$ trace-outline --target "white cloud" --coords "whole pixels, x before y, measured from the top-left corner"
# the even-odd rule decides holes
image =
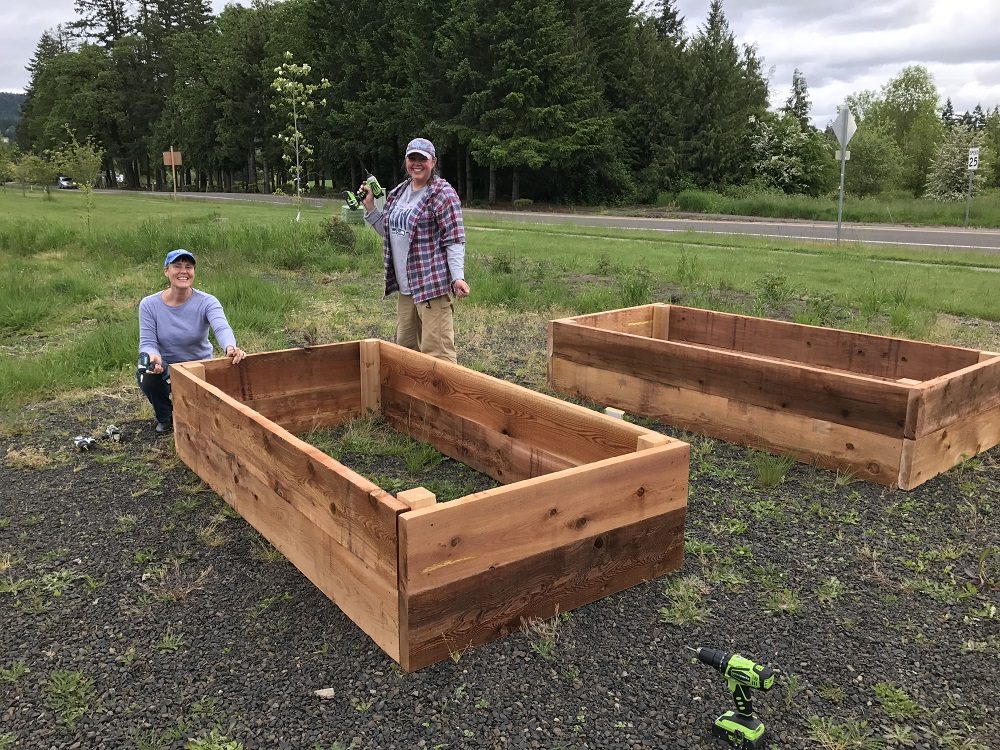
[[[767,70],[772,68],[771,103],[777,107],[787,98],[794,68],[801,70],[808,84],[814,124],[821,127],[835,116],[837,106],[850,94],[867,89],[878,90],[907,65],[923,64],[933,76],[943,100],[950,97],[957,112],[969,111],[979,103],[989,110],[1000,103],[1000,71],[995,30],[1000,26],[1000,2],[989,0],[892,0],[878,4],[853,0],[724,0],[723,9],[738,41],[755,44]],[[677,4],[690,34],[704,24],[711,0],[680,0]]]

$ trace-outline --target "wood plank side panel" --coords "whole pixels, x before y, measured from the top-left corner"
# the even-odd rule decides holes
[[[360,389],[360,342],[356,341],[249,355],[238,365],[233,366],[227,358],[205,361],[206,380],[230,396],[244,403],[262,399],[285,396],[325,388],[331,385],[353,383]]]
[[[383,391],[382,414],[394,429],[416,440],[429,443],[442,453],[504,484],[508,484],[574,466],[569,460],[460,416],[386,386]]]
[[[294,434],[302,434],[331,428],[362,415],[361,404],[361,388],[358,382],[345,383],[335,383],[323,388],[310,391],[250,400],[245,405]]]
[[[650,337],[655,339],[666,340],[670,340],[670,313],[671,305],[665,304],[652,304],[653,312]]]
[[[407,508],[369,480],[355,472],[210,386],[191,390],[184,385],[180,393],[174,393],[175,412],[179,409],[204,438],[210,437],[226,450],[240,456],[267,486],[368,563],[387,572],[394,573],[396,568],[396,514]]]
[[[553,357],[608,371],[641,378],[666,387],[722,397],[779,412],[841,424],[901,438],[907,414],[908,386],[845,373],[838,373],[736,353],[704,348],[696,345],[646,339],[571,325],[552,326]],[[584,392],[578,395],[595,398]]]
[[[565,393],[590,398],[685,429],[736,443],[794,456],[799,460],[833,469],[849,470],[866,480],[892,486],[898,479],[900,468],[901,439],[821,420],[809,419],[748,404],[724,397],[696,392],[555,358],[550,362],[552,387]]]
[[[381,411],[380,345],[378,340],[370,339],[360,342],[360,360],[361,404],[362,414]]]
[[[577,324],[602,330],[614,331],[649,337],[653,335],[653,319],[655,304],[612,310],[593,314],[578,316],[568,319],[562,319],[565,321],[570,320]]]
[[[681,568],[683,560],[684,508],[678,509],[596,535],[581,538],[563,546],[415,594],[401,589],[401,664],[408,672],[429,665],[470,647],[480,645],[521,629],[522,618],[548,618]],[[405,521],[401,516],[401,545],[405,550],[409,539]]]
[[[270,541],[288,539],[283,520],[287,514],[302,516],[303,522],[317,529],[303,540],[329,538],[335,547],[323,546],[324,554],[336,559],[338,565],[326,573],[316,567],[310,544],[297,545],[287,540],[283,553],[313,580],[322,573],[322,588],[348,616],[381,644],[398,642],[398,617],[387,618],[386,612],[397,612],[398,558],[396,515],[408,508],[365,479],[209,385],[201,384],[186,373],[179,373],[173,385],[178,453],[201,476],[200,452],[233,457],[203,478],[221,493],[228,488],[235,504],[241,487],[253,486],[254,514],[245,517]],[[217,473],[227,465],[232,473]]]
[[[961,370],[925,383],[916,389],[917,399],[912,399],[905,426],[905,436],[912,439],[918,439],[1000,404],[1000,359],[989,359]]]
[[[387,389],[392,389],[474,423],[561,458],[572,466],[634,451],[638,435],[646,433],[645,429],[522,387],[382,341],[380,356],[383,396]]]
[[[850,372],[894,379],[903,378],[926,380],[969,366],[978,360],[978,352],[971,349],[799,324],[672,305],[670,320],[671,339],[794,361],[804,364],[841,369]]]
[[[408,528],[408,544],[400,561],[400,575],[409,594],[443,586],[449,581],[488,571],[572,542],[606,532],[685,507],[687,503],[689,444],[674,441],[665,445],[470,495],[444,505],[404,514],[399,519]]]
[[[185,422],[175,411],[175,439],[178,453],[189,466],[251,525],[258,531],[393,659],[399,661],[398,582],[383,575],[376,575],[357,557],[349,553],[328,534],[292,506],[286,503],[254,475],[250,466],[214,442],[201,437],[195,427]]]
[[[908,490],[956,466],[963,461],[1000,444],[1000,403],[993,407],[964,418],[914,440],[904,439],[903,452],[904,460],[898,483],[901,489]]]

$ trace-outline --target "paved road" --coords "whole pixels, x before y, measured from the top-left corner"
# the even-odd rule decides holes
[[[540,224],[575,224],[583,226],[613,227],[671,232],[690,231],[713,234],[732,234],[810,240],[836,240],[836,222],[777,220],[748,220],[734,217],[706,219],[679,218],[674,219],[532,212],[519,213],[478,209],[464,209],[466,215],[505,221]],[[843,224],[841,240],[873,244],[981,251],[1000,253],[1000,230],[865,224]],[[291,200],[286,196],[215,193],[178,193],[182,198],[287,203]],[[308,205],[321,206],[341,204],[339,200],[308,198],[304,200]]]

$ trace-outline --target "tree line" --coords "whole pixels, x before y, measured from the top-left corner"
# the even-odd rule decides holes
[[[214,17],[208,0],[75,0],[76,19],[43,34],[28,67],[31,77],[17,132],[19,148],[40,154],[61,148],[69,133],[100,146],[104,184],[165,189],[169,176],[160,154],[172,146],[184,155],[177,181],[181,189],[263,191],[289,190],[293,172],[321,191],[324,186],[353,187],[369,169],[390,185],[401,179],[403,147],[417,133],[431,138],[438,147],[439,167],[467,201],[532,198],[563,203],[645,202],[689,188],[727,189],[736,186],[818,195],[836,187],[835,138],[812,126],[805,75],[796,70],[785,106],[771,112],[763,61],[755,47],[737,43],[720,0],[713,0],[705,21],[690,34],[673,0],[636,5],[626,0],[258,0],[249,7],[230,5]],[[917,196],[940,188],[933,168],[939,152],[954,161],[962,143],[982,143],[987,163],[979,180],[1000,186],[1000,172],[987,157],[1000,146],[1000,109],[955,115],[949,99],[944,108],[929,72],[911,65],[879,90],[855,93],[847,100],[861,123],[852,145],[847,187],[859,195],[903,187]],[[299,129],[310,149],[294,170],[285,159],[287,120],[274,84],[280,68],[292,61],[304,73],[303,87],[329,81]]]

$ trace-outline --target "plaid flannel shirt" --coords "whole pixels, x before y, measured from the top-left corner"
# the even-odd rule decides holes
[[[447,261],[447,246],[466,242],[460,200],[454,188],[443,178],[433,177],[418,204],[411,234],[409,253],[406,266],[407,279],[415,304],[447,294],[450,290],[451,281]],[[392,261],[389,234],[387,230],[384,242],[385,297],[399,289]],[[386,222],[393,204],[408,184],[409,179],[396,187],[387,196],[383,212]]]

